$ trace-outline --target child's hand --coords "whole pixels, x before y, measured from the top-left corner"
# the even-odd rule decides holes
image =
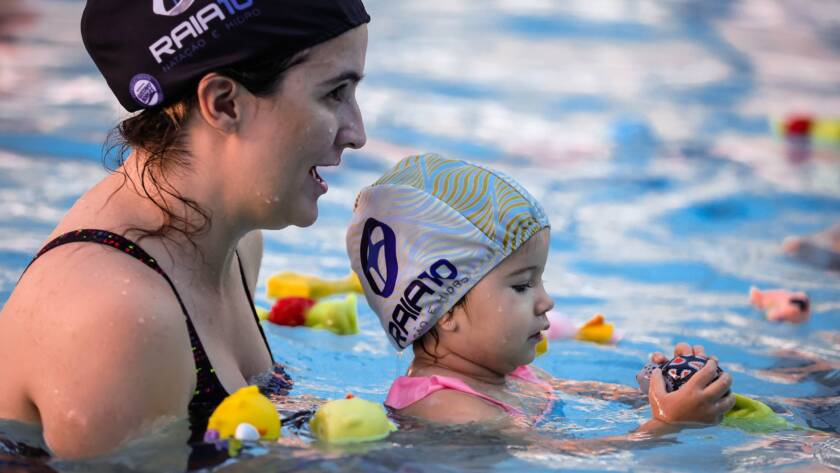
[[[691,355],[708,357],[705,352],[704,347],[700,345],[691,346],[683,342],[676,345],[674,349],[674,353],[673,357],[684,355]],[[671,358],[666,357],[662,352],[656,352],[651,355],[651,360],[653,363],[661,365],[667,363]]]
[[[713,358],[685,384],[678,390],[670,393],[666,391],[664,379],[658,367],[651,375],[651,381],[648,394],[653,417],[658,420],[669,424],[678,423],[692,423],[715,424],[720,422],[724,414],[730,410],[735,404],[735,398],[730,391],[732,380],[731,375],[725,372],[716,380],[717,360]],[[702,347],[695,347],[693,353],[703,355]],[[678,354],[688,354],[692,351],[682,351],[674,350]],[[686,344],[679,344],[677,348],[688,348]]]

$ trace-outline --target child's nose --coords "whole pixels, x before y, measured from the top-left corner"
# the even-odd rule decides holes
[[[544,289],[541,289],[540,296],[537,301],[536,308],[536,314],[540,315],[544,314],[553,308],[555,304],[553,300],[547,293]]]

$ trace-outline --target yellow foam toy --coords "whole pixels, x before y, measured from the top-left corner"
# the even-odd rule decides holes
[[[207,428],[208,432],[212,430],[218,433],[218,440],[237,438],[237,430],[242,431],[241,425],[246,424],[254,428],[259,434],[259,438],[263,440],[276,440],[280,435],[281,421],[276,409],[269,399],[260,393],[256,386],[245,386],[223,400],[215,410],[209,419]]]
[[[329,330],[339,335],[358,334],[356,294],[349,294],[342,300],[323,300],[318,302],[306,311],[304,325],[311,328],[316,328]]]
[[[269,298],[279,299],[286,297],[305,297],[313,299],[318,299],[336,294],[351,292],[363,293],[362,286],[356,274],[351,272],[346,278],[335,280],[328,280],[314,276],[291,272],[281,272],[269,278],[267,284],[267,294]]]
[[[605,317],[601,314],[597,314],[579,328],[575,338],[582,340],[605,344],[612,342],[614,333],[614,325],[605,322]]]
[[[261,307],[255,306],[255,310],[257,314],[260,321],[268,320],[270,312],[267,310]]]
[[[389,421],[381,404],[356,398],[351,398],[330,401],[322,405],[310,421],[310,427],[314,435],[322,441],[337,444],[358,443],[383,439],[398,428],[393,423]]]
[[[536,353],[536,357],[538,357],[544,354],[548,351],[548,341],[547,337],[543,336],[541,340],[538,343],[535,348]]]
[[[840,120],[819,120],[815,122],[810,134],[818,140],[825,141],[840,142]]]

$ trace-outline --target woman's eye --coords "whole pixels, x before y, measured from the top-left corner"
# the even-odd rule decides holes
[[[344,97],[344,92],[346,88],[346,83],[334,89],[328,93],[327,97],[338,102],[343,101]]]

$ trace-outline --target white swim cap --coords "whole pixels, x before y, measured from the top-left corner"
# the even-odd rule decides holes
[[[433,327],[439,318],[445,314],[483,277],[536,233],[550,225],[545,212],[533,196],[507,175],[471,163],[428,154],[405,158],[372,185],[362,190],[358,196],[346,240],[352,267],[361,280],[368,303],[379,318],[393,345],[400,351],[407,347]]]

